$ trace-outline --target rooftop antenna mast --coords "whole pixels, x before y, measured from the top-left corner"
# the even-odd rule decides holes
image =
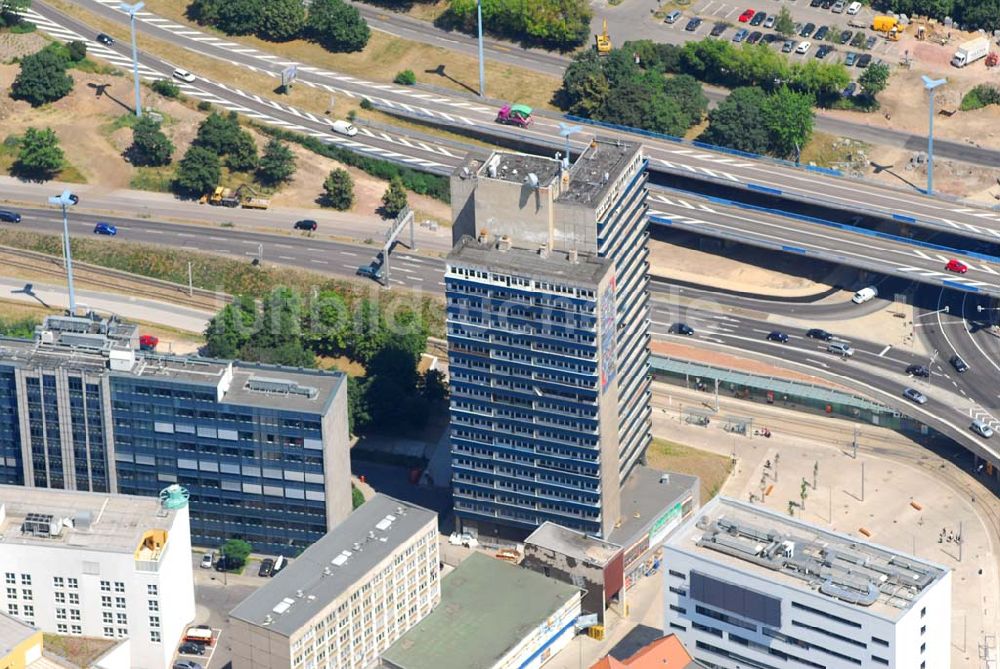
[[[583,127],[578,125],[572,126],[563,122],[559,122],[560,131],[559,132],[560,136],[564,137],[566,141],[566,147],[565,154],[563,158],[563,167],[567,169],[569,168],[570,155],[570,135],[583,131]]]

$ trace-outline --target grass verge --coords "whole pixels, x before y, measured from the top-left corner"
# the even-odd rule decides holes
[[[331,53],[314,43],[301,39],[275,44],[251,36],[227,36],[227,39],[309,64],[376,81],[390,82],[395,73],[407,69],[414,70],[418,82],[467,93],[475,93],[478,89],[478,62],[474,57],[373,30],[368,45],[362,52],[349,54]],[[487,62],[486,75],[491,96],[550,109],[552,96],[562,83],[558,79],[525,69]],[[187,3],[174,0],[149,0],[146,10],[183,24],[194,25],[184,14]],[[206,26],[196,26],[208,33],[223,34]]]
[[[730,458],[659,438],[654,438],[647,451],[647,463],[655,469],[698,476],[700,479],[701,503],[704,504],[718,493],[732,470],[732,462]]]
[[[76,238],[71,240],[73,258],[79,261],[182,284],[187,284],[188,266],[190,262],[194,287],[235,295],[244,294],[259,298],[265,296],[275,287],[284,286],[296,289],[303,295],[310,295],[315,291],[333,290],[342,295],[349,306],[354,306],[363,298],[379,301],[389,310],[406,307],[420,313],[427,325],[430,336],[442,337],[444,332],[443,302],[440,296],[403,289],[383,290],[374,282],[336,279],[327,275],[276,265],[252,266],[250,262],[182,249],[174,249],[138,243]],[[55,256],[61,255],[61,237],[11,229],[0,229],[0,245],[40,252]]]
[[[800,163],[804,165],[813,164],[821,167],[834,168],[839,168],[845,163],[851,162],[852,158],[860,151],[867,151],[868,145],[852,140],[849,145],[843,138],[825,133],[816,132],[801,152]]]

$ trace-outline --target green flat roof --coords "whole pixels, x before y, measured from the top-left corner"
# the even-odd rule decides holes
[[[578,588],[546,577],[540,574],[479,553],[474,553],[443,579],[441,602],[429,615],[395,642],[382,656],[382,661],[400,669],[489,669],[521,641],[580,592]]]

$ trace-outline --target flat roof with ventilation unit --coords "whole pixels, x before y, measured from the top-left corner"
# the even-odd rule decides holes
[[[693,555],[704,561],[724,565],[734,570],[805,591],[818,592],[839,602],[868,610],[885,618],[896,619],[916,601],[928,587],[948,573],[947,568],[894,550],[822,528],[758,506],[723,497],[716,497],[665,543],[673,549]]]
[[[296,382],[288,379],[275,378],[251,375],[246,383],[246,389],[250,391],[270,394],[287,395],[298,395],[314,399],[318,396],[318,391],[315,387],[301,386]]]
[[[230,613],[232,617],[289,637],[306,624],[332,601],[364,580],[365,576],[390,556],[400,545],[424,530],[430,524],[436,529],[437,513],[378,493],[353,512],[341,523],[308,548],[273,578],[237,605]]]

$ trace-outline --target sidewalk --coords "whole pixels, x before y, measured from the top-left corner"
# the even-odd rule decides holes
[[[47,206],[47,198],[68,188],[80,197],[80,203],[73,210],[91,214],[100,214],[162,220],[219,227],[223,225],[244,231],[254,230],[294,232],[292,226],[297,219],[312,219],[318,222],[318,236],[362,241],[366,239],[382,240],[390,222],[377,216],[323,209],[275,207],[265,210],[217,207],[179,199],[170,194],[124,189],[108,189],[92,184],[71,184],[54,181],[41,184],[23,182],[15,178],[3,176],[0,180],[0,202],[7,206],[20,205],[28,207]],[[451,250],[451,228],[438,225],[435,229],[422,225],[418,218],[415,227],[415,239],[418,250],[444,252]]]
[[[899,433],[870,425],[859,425],[857,458],[853,457],[854,422],[816,415],[719,396],[720,412],[752,417],[756,427],[767,425],[773,437],[737,436],[722,430],[722,421],[712,421],[706,428],[681,422],[678,406],[702,403],[708,395],[676,386],[654,382],[653,432],[655,436],[734,458],[737,466],[719,493],[763,505],[780,513],[792,513],[803,520],[929,560],[953,570],[952,625],[952,668],[977,669],[976,646],[983,636],[1000,628],[1000,535],[1000,499],[977,478]],[[963,537],[962,545],[937,538],[943,529]],[[871,536],[862,538],[862,528]]]
[[[84,305],[100,313],[115,314],[127,320],[141,321],[153,324],[165,324],[175,329],[200,334],[204,332],[209,320],[214,314],[184,307],[176,304],[89,290],[76,290],[77,308]],[[27,282],[23,280],[0,277],[0,298],[51,308],[68,308],[69,300],[65,284],[57,285],[32,282],[32,295],[17,291],[23,290]]]

